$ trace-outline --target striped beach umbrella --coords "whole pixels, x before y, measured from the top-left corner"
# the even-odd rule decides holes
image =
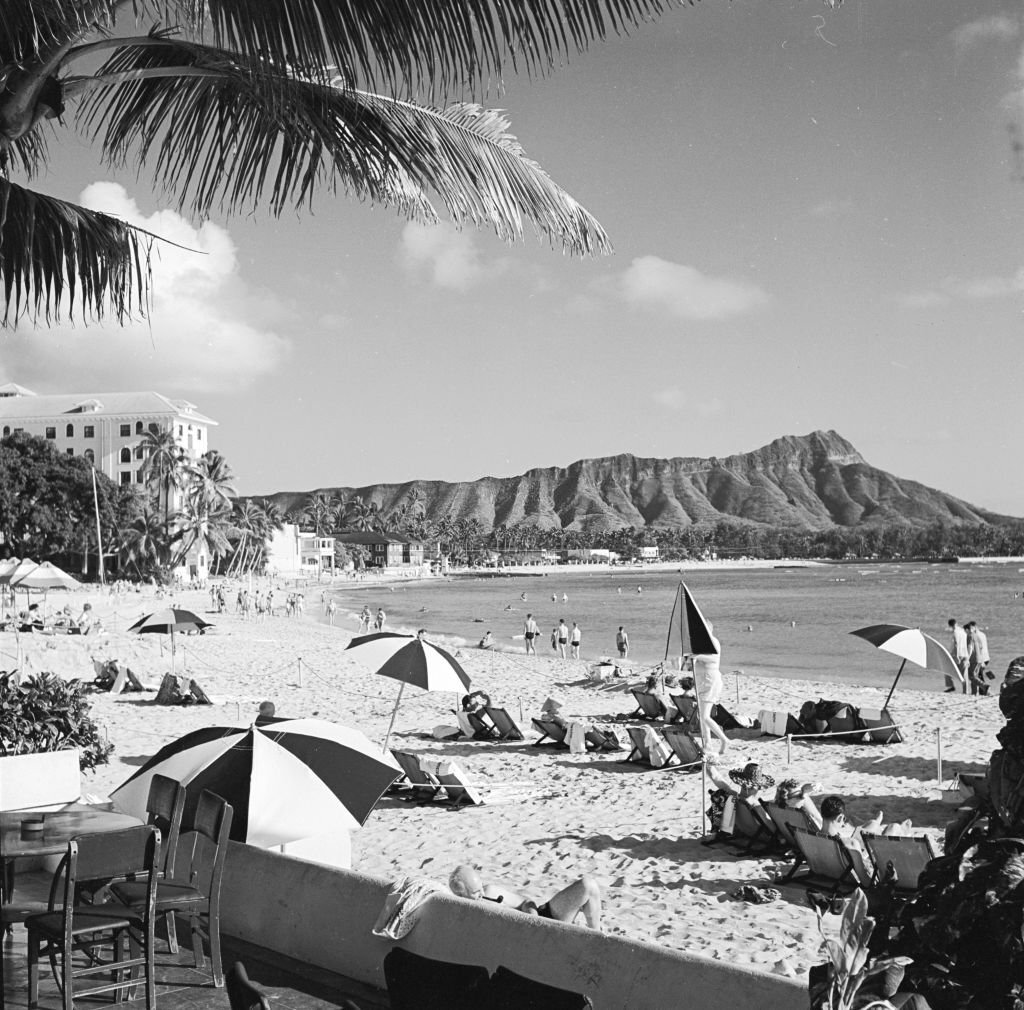
[[[950,677],[962,683],[963,675],[958,665],[945,647],[935,639],[918,629],[894,624],[878,624],[855,630],[850,633],[867,641],[877,648],[900,657],[902,661],[883,708],[888,705],[907,660],[918,666]]]
[[[227,800],[234,808],[231,838],[266,848],[334,832],[354,830],[363,824],[382,794],[403,773],[390,754],[381,755],[362,732],[318,719],[285,719],[263,727],[212,727],[193,731],[162,748],[110,795],[116,809],[144,819],[151,778],[159,773],[186,785],[187,797],[183,825],[189,825],[201,791],[207,788]]]
[[[164,634],[170,636],[171,660],[171,673],[175,672],[175,632],[202,632],[213,625],[187,610],[175,608],[165,608],[144,616],[131,625],[127,630],[136,634]]]
[[[462,694],[470,688],[470,678],[458,662],[446,651],[420,637],[386,632],[381,632],[353,638],[346,649],[362,664],[374,668],[376,674],[400,681],[400,688],[384,743],[386,749],[405,685],[410,684],[428,691],[451,691]]]

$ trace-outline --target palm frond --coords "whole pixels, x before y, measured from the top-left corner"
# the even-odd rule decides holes
[[[483,0],[389,0],[385,3],[355,0],[207,0],[215,45],[266,55],[267,59],[301,68],[337,64],[353,84],[401,96],[474,93],[478,85],[497,78],[507,67],[540,76],[590,43],[613,34],[623,34],[643,22],[694,0]]]
[[[506,241],[521,237],[527,220],[554,243],[577,253],[605,252],[611,247],[599,223],[525,155],[503,114],[466,103],[439,110],[353,89],[343,83],[303,80],[258,61],[211,47],[163,37],[147,45],[129,46],[114,54],[97,73],[98,87],[84,100],[82,126],[101,138],[105,154],[113,164],[153,162],[155,180],[194,214],[205,215],[215,206],[230,210],[255,208],[265,197],[273,213],[309,202],[316,188],[342,188],[359,198],[390,205],[414,220],[429,221],[436,217],[429,195],[435,193],[457,223],[489,224]]]
[[[58,200],[0,179],[0,278],[6,297],[2,326],[15,325],[23,316],[49,323],[63,317],[74,318],[76,306],[83,318],[98,319],[111,312],[120,323],[148,309],[151,244],[153,237],[113,217]]]

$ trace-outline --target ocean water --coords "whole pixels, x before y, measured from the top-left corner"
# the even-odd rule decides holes
[[[473,645],[490,629],[499,649],[524,652],[521,636],[526,613],[532,612],[542,631],[538,652],[551,657],[550,634],[560,617],[583,628],[581,657],[591,660],[614,655],[617,626],[624,625],[630,638],[630,660],[639,668],[665,658],[668,627],[679,582],[683,578],[723,644],[722,670],[769,676],[876,685],[891,683],[900,660],[848,633],[869,624],[892,623],[921,628],[948,647],[947,619],[976,620],[988,636],[993,668],[1000,680],[1010,660],[1024,652],[1024,563],[993,563],[857,565],[736,570],[585,572],[559,567],[541,575],[482,578],[466,576],[335,592],[342,613],[383,606],[390,630],[426,629],[432,635]],[[943,677],[907,664],[900,683],[922,689],[942,690]],[[343,625],[355,631],[355,620],[347,614]]]

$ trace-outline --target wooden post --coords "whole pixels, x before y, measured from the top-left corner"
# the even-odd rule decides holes
[[[297,661],[298,667],[298,685],[300,688],[303,687],[303,665],[301,656],[299,656]]]
[[[787,767],[791,764],[792,758],[792,734],[787,734],[786,738],[787,748]]]
[[[739,677],[739,673],[735,672],[736,703],[738,713],[740,705],[740,696]]]
[[[943,783],[942,754],[941,727],[937,727],[935,731],[936,741],[936,757],[937,775],[939,787],[941,790]]]

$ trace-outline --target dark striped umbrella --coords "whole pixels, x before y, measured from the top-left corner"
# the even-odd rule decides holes
[[[382,755],[361,732],[317,719],[285,719],[263,727],[213,727],[194,731],[163,747],[110,796],[117,809],[144,818],[150,783],[155,774],[164,774],[188,787],[184,825],[188,825],[202,789],[209,789],[227,800],[234,808],[231,838],[267,848],[337,831],[350,831],[362,825],[385,790],[401,775],[401,770],[389,754]]]
[[[962,682],[963,675],[957,663],[943,645],[919,629],[893,624],[879,624],[851,631],[850,634],[860,637],[876,647],[900,657],[902,661],[886,700],[884,709],[890,700],[907,661],[923,668],[937,672]]]
[[[470,678],[457,661],[445,650],[417,636],[381,632],[353,638],[345,650],[354,652],[354,657],[365,665],[375,668],[377,674],[400,681],[401,685],[384,743],[386,749],[405,684],[411,684],[428,691],[451,691],[461,694],[470,688]]]
[[[165,634],[170,636],[171,658],[171,673],[175,670],[175,632],[201,632],[213,626],[188,610],[173,608],[166,608],[142,617],[127,629],[130,633],[143,634]]]

